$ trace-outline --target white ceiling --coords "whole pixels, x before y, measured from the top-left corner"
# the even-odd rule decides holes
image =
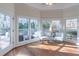
[[[51,10],[62,9],[70,7],[75,5],[79,5],[78,3],[52,3],[54,4],[50,6],[43,4],[45,3],[27,3],[27,5],[31,6],[40,10]]]

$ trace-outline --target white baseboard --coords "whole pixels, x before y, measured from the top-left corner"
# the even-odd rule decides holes
[[[34,42],[39,41],[39,39],[32,39],[28,40],[25,41],[21,42],[20,42],[16,44],[16,47],[27,44]]]
[[[10,46],[4,49],[0,50],[0,56],[2,56],[6,54],[8,52],[13,49],[13,45],[10,45]]]
[[[14,48],[16,47],[21,46],[27,44],[34,42],[39,41],[39,39],[29,39],[31,40],[27,40],[23,42],[17,43],[16,43],[15,47],[13,46],[15,45],[11,45],[5,49],[1,50],[0,52],[0,56],[2,56],[6,54],[8,52]]]

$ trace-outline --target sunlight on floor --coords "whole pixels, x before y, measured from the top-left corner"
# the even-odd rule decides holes
[[[40,44],[36,45],[37,44],[33,45],[27,46],[31,48],[36,48],[48,50],[56,51],[66,53],[73,53],[71,54],[75,53],[73,54],[79,54],[79,53],[76,52],[79,52],[79,51],[76,47],[78,46],[67,44],[62,44],[54,45],[44,44]]]
[[[60,52],[71,53],[78,54],[79,54],[79,53],[76,52],[79,52],[79,50],[75,48],[65,47],[63,47],[63,48],[58,51]]]
[[[22,54],[18,54],[15,56],[28,56],[30,55]]]
[[[61,47],[59,46],[52,46],[54,45],[50,46],[52,45],[45,45],[41,44],[37,45],[32,45],[27,47],[36,48],[48,50],[55,50],[54,51],[58,49],[59,48]],[[55,49],[53,49],[53,48],[54,48]]]

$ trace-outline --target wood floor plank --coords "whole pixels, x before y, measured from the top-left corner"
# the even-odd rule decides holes
[[[73,44],[69,43],[65,42],[67,43],[43,43],[43,44],[39,42],[35,42],[35,43],[30,44],[18,47],[12,50],[6,54],[4,55],[7,56],[79,56],[79,48],[77,48],[77,46]]]

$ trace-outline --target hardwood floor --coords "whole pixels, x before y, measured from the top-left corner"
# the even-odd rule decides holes
[[[62,43],[51,43],[43,42],[45,43],[38,42],[34,42],[36,43],[33,43],[26,45],[18,47],[12,50],[5,55],[6,56],[79,56],[79,48],[76,47],[76,45],[69,43],[66,42]]]

